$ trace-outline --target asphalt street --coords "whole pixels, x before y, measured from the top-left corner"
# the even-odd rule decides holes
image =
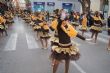
[[[36,33],[32,30],[31,26],[30,26],[24,22],[21,18],[17,18],[17,16],[14,20],[15,22],[10,28],[9,26],[8,32],[8,36],[0,37],[0,73],[52,73],[51,60],[50,62],[49,56],[51,52],[50,49],[51,51],[50,47],[46,50],[42,49],[40,41],[36,39]],[[106,45],[108,41],[108,36],[104,30],[104,33],[100,33],[98,40],[96,44],[92,43],[89,41],[83,41],[77,38],[74,39],[74,40],[78,46],[79,50],[80,48],[81,57],[77,62],[73,62],[73,60],[70,64],[70,69],[69,73],[110,73],[110,52],[107,51],[106,46]],[[64,73],[64,63],[61,63],[57,72],[58,73]],[[91,34],[92,33],[88,32],[84,35],[87,36],[89,38]]]

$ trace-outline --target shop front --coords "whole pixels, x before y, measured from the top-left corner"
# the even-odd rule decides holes
[[[62,8],[68,12],[72,11],[72,8],[73,4],[71,3],[62,3]]]
[[[49,11],[49,13],[52,13],[55,8],[55,2],[47,2],[47,11]]]
[[[45,2],[34,2],[34,9],[35,13],[37,11],[45,11]]]

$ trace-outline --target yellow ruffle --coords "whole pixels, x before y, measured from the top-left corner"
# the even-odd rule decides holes
[[[49,26],[47,25],[43,25],[44,30],[49,30]]]
[[[0,25],[0,29],[4,29],[4,26],[2,25]]]
[[[42,29],[40,28],[42,27],[37,25],[33,27],[34,31],[36,29]]]
[[[3,23],[4,22],[4,18],[0,16],[0,23]]]
[[[33,21],[32,22],[31,20],[30,25],[35,25]]]
[[[101,31],[103,29],[101,27],[93,26],[92,25],[90,29],[96,30],[97,31]]]
[[[72,46],[68,48],[64,48],[56,46],[52,46],[52,50],[57,52],[58,53],[62,53],[63,52],[65,54],[74,55],[72,54],[77,55],[75,54],[79,53],[79,49],[75,46]]]
[[[87,26],[83,26],[82,25],[81,30],[87,30],[89,28]]]
[[[37,17],[33,15],[31,16],[32,20],[38,19],[37,18]]]
[[[49,39],[53,42],[54,42],[58,43],[59,41],[60,40],[56,37],[52,37]]]

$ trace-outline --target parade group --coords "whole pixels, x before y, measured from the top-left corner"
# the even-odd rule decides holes
[[[39,12],[35,12],[33,13],[29,11],[24,10],[20,10],[10,11],[12,10],[7,11],[3,14],[0,14],[0,36],[3,36],[5,33],[7,37],[8,35],[7,31],[9,27],[13,25],[14,21],[14,17],[22,18],[25,22],[26,23],[31,26],[33,30],[36,34],[37,35],[37,39],[40,40],[40,41],[42,45],[42,49],[47,49],[48,47],[48,43],[51,43],[51,53],[50,58],[52,61],[52,63],[53,73],[56,73],[59,63],[63,60],[65,61],[65,73],[68,73],[69,68],[69,64],[71,60],[75,61],[79,59],[80,58],[80,54],[79,50],[75,44],[73,43],[72,39],[76,37],[77,37],[84,41],[90,41],[94,43],[96,43],[97,42],[98,34],[101,33],[106,30],[107,32],[108,30],[108,35],[110,35],[110,28],[109,30],[110,24],[110,16],[108,19],[108,24],[104,23],[104,19],[103,14],[97,11],[95,12],[84,13],[80,14],[79,12],[75,12],[73,11],[69,13],[67,13],[64,9],[58,10],[60,9],[55,9],[51,15],[49,12],[43,12],[45,11]],[[85,34],[83,34],[90,31],[91,33],[91,39],[87,39]],[[107,49],[110,50],[110,38],[107,45]],[[51,41],[49,42],[47,41],[51,39]],[[105,26],[109,25],[108,26],[108,27]],[[81,33],[78,32],[80,31]]]

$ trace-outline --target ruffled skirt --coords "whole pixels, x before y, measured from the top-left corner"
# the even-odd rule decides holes
[[[98,26],[93,26],[95,25],[91,26],[90,31],[92,32],[96,32],[101,33],[102,31],[102,27]]]
[[[41,31],[42,31],[41,26],[37,25],[36,24],[33,28],[33,30],[38,32]]]
[[[42,30],[40,33],[40,38],[43,39],[48,39],[52,36],[49,35],[49,30]]]
[[[87,31],[88,29],[88,27],[86,26],[82,26],[80,30],[83,31]]]
[[[80,55],[79,50],[76,46],[77,45],[69,44],[62,44],[58,43],[58,38],[56,38],[52,40],[51,43],[52,43],[51,46],[52,44],[51,53],[52,51],[51,55],[51,59],[52,59],[61,60],[59,61],[64,60],[75,60],[75,61],[79,59]]]
[[[2,25],[0,25],[0,29],[4,29],[6,28]]]

